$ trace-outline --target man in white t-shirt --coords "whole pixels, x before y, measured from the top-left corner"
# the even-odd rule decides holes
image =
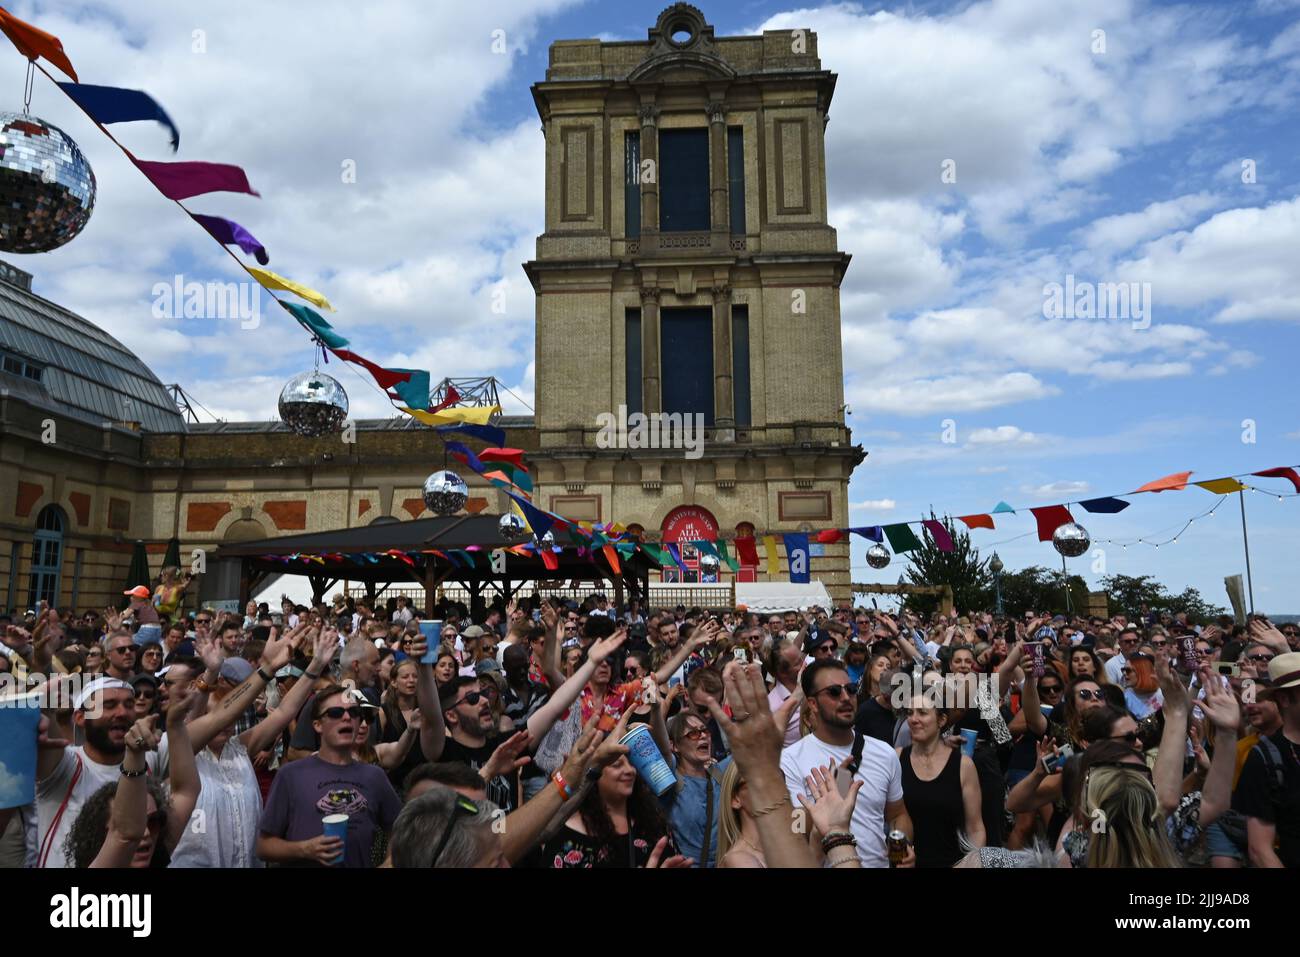
[[[36,797],[37,811],[38,867],[68,868],[63,846],[72,825],[85,802],[102,786],[117,782],[125,752],[125,737],[135,720],[133,689],[127,682],[108,677],[91,680],[74,699],[74,724],[84,732],[86,742],[83,746],[44,747],[38,752]],[[46,719],[41,719],[47,735],[51,740],[60,738],[59,730],[46,726]],[[156,773],[156,753],[150,752],[146,759],[151,772]]]
[[[844,664],[836,659],[821,659],[808,666],[801,677],[801,685],[806,696],[813,704],[813,732],[782,751],[781,766],[792,801],[798,807],[798,795],[807,793],[805,781],[815,767],[825,767],[833,762],[837,767],[852,756],[855,743],[854,725],[857,688],[850,682]],[[857,853],[863,867],[889,867],[885,838],[888,830],[899,830],[912,839],[912,824],[903,801],[901,764],[896,753],[890,745],[866,736],[862,741],[861,761],[854,775],[865,783],[858,795],[851,822],[851,830],[857,841]],[[915,866],[915,851],[909,846],[908,855],[901,867]]]

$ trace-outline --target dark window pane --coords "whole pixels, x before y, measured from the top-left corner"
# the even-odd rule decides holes
[[[705,128],[696,129],[662,130],[659,135],[660,157],[659,171],[660,187],[660,229],[665,232],[684,231],[701,231],[710,229],[710,200],[708,134]]]
[[[626,309],[625,316],[626,387],[626,403],[628,414],[642,411],[642,334],[641,313],[639,309]]]
[[[661,309],[662,377],[662,410],[667,413],[703,413],[706,427],[714,424],[713,390],[713,341],[711,308]]]
[[[730,233],[735,234],[746,234],[745,203],[744,148],[743,127],[729,127],[728,132],[728,178]]]
[[[639,237],[641,228],[640,217],[640,132],[626,132],[625,140],[625,237],[630,238]]]
[[[744,304],[733,304],[732,309],[733,381],[733,396],[736,426],[748,426],[752,424],[750,407],[751,401],[748,307]]]

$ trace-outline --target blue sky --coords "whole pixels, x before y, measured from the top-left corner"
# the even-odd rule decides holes
[[[849,488],[854,525],[987,511],[1000,499],[1024,507],[1128,491],[1166,473],[1194,469],[1193,480],[1300,463],[1300,426],[1292,398],[1300,293],[1300,0],[1183,4],[1119,1],[992,2],[794,6],[773,2],[700,4],[719,35],[808,27],[817,32],[823,66],[840,74],[827,131],[830,218],[853,261],[841,290],[846,389],[855,439],[870,452]],[[59,35],[85,82],[148,88],[180,125],[183,158],[241,163],[264,198],[212,195],[189,206],[240,220],[270,248],[271,268],[324,290],[339,307],[337,327],[375,361],[453,375],[497,375],[514,393],[508,408],[523,412],[532,401],[533,299],[521,269],[542,226],[542,140],[528,86],[544,76],[548,43],[565,37],[644,38],[663,2],[420,3],[413,0],[314,3],[311,23],[275,4],[202,1],[179,8],[160,2],[11,3],[12,11]],[[59,252],[14,261],[36,274],[36,290],[89,316],[139,352],[165,382],[179,381],[206,407],[227,418],[272,418],[279,383],[312,360],[303,335],[274,310],[252,331],[230,321],[154,320],[150,292],[157,281],[234,278],[227,260],[41,78],[32,109],[79,140],[99,177],[100,203],[84,235]],[[1108,544],[1070,567],[1095,582],[1099,573],[1154,574],[1175,591],[1192,584],[1225,605],[1222,577],[1245,571],[1236,501],[1162,548]],[[1247,499],[1256,605],[1275,612],[1300,612],[1294,586],[1300,501],[1252,492]],[[1044,318],[1044,285],[1075,281],[1150,283],[1150,321]],[[1141,497],[1121,516],[1077,515],[1098,539],[1165,538],[1218,499],[1192,489]],[[1013,567],[1059,562],[1024,512],[974,536]],[[121,136],[142,158],[169,159],[162,130],[134,123]],[[387,403],[350,370],[340,374],[360,415],[386,415]],[[15,54],[0,60],[0,76],[20,103],[22,60]],[[903,563],[871,573],[855,545],[858,580],[895,581]],[[491,31],[503,29],[509,53],[491,52]],[[342,183],[340,165],[355,160],[357,182]],[[947,160],[956,182],[940,180]]]

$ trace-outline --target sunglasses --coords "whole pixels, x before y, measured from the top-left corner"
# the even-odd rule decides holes
[[[151,699],[156,696],[156,692],[152,689],[146,689],[142,688],[135,691],[134,693],[134,697],[139,698]]]
[[[1090,701],[1094,700],[1099,702],[1104,700],[1104,693],[1100,690],[1094,691],[1090,689],[1080,689],[1078,692],[1078,699],[1085,701]]]
[[[431,866],[436,866],[437,861],[445,849],[451,837],[454,828],[461,817],[476,817],[480,812],[478,805],[466,798],[458,794],[453,808],[453,812],[441,836],[430,862]]]
[[[1051,695],[1060,694],[1063,689],[1061,685],[1050,685],[1046,686],[1039,686],[1038,690],[1040,695]]]
[[[211,623],[212,619],[208,618],[203,618],[199,619],[196,619],[196,624],[200,624],[205,625]]]
[[[334,720],[341,720],[345,715],[355,720],[361,719],[363,712],[360,706],[343,707],[341,706],[336,706],[324,710],[319,717]]]
[[[122,646],[110,649],[110,653],[130,654],[132,655],[136,654],[138,649],[134,646]]]
[[[1134,746],[1140,739],[1139,733],[1135,731],[1132,731],[1125,734],[1111,736],[1109,740],[1120,740],[1124,741],[1130,746]]]
[[[683,738],[695,740],[702,738],[709,737],[710,733],[707,727],[689,727],[683,734]]]
[[[843,695],[851,697],[857,694],[858,690],[858,684],[854,682],[838,685],[830,685],[814,693],[814,697],[828,692],[833,699],[838,699]]]
[[[485,694],[481,692],[468,692],[464,697],[456,701],[448,710],[454,709],[464,702],[472,706],[478,704],[481,699],[485,697]]]
[[[1247,656],[1248,660],[1253,662],[1264,663],[1270,662],[1274,656],[1266,654],[1256,654]]]

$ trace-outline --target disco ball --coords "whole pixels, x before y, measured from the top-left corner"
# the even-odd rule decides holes
[[[555,540],[553,532],[549,530],[542,536],[541,543],[546,546],[554,546]]]
[[[278,409],[281,420],[294,432],[302,436],[315,437],[340,432],[347,418],[349,406],[347,394],[342,385],[330,376],[317,371],[296,375],[285,384],[279,398]]]
[[[715,570],[720,566],[719,558],[711,555],[704,554],[700,556],[699,563],[702,569],[711,570]]]
[[[1076,523],[1067,523],[1060,526],[1054,531],[1052,539],[1054,548],[1062,555],[1066,557],[1077,557],[1084,554],[1090,546],[1090,536],[1086,529]]]
[[[451,515],[463,509],[468,497],[468,488],[463,479],[455,472],[443,470],[432,474],[425,480],[422,491],[423,501],[430,510],[440,516]]]
[[[891,553],[882,545],[877,543],[869,547],[866,554],[866,558],[869,565],[875,569],[882,569],[888,566],[891,560]]]
[[[523,519],[517,514],[510,512],[501,515],[498,524],[498,532],[501,538],[508,541],[516,541],[525,537],[529,532]]]
[[[64,245],[80,233],[90,218],[96,198],[96,181],[92,170],[76,143],[59,128],[29,115],[0,111],[0,251],[23,254],[47,252]]]

